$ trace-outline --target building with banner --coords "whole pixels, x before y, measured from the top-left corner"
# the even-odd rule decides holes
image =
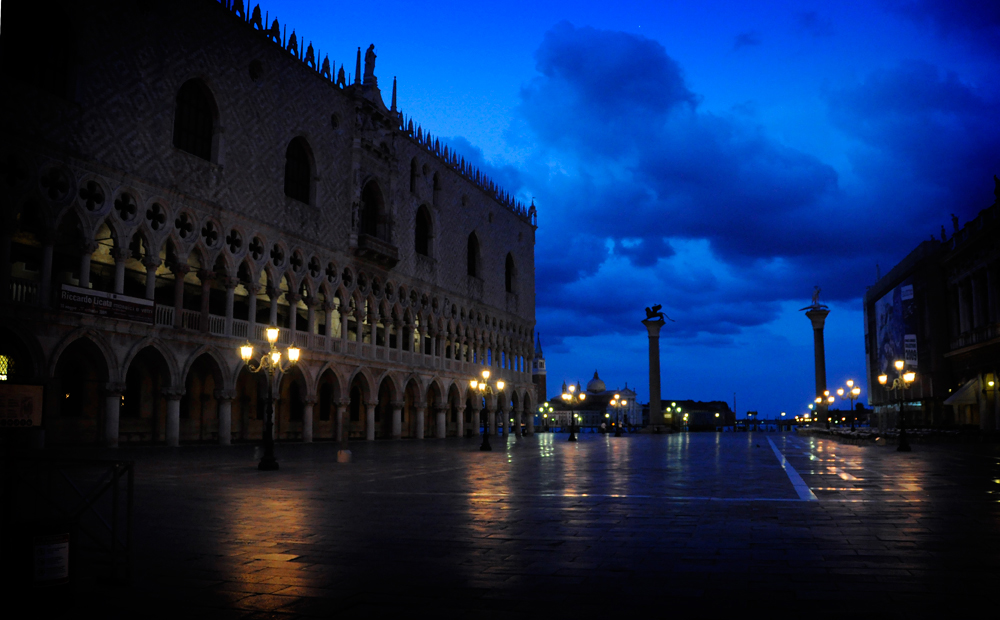
[[[535,214],[397,109],[395,80],[387,106],[375,75],[375,47],[338,50],[350,65],[339,65],[257,6],[251,11],[241,2],[187,0],[166,3],[64,2],[4,6],[2,68],[4,79],[0,248],[1,384],[42,386],[46,443],[87,444],[259,441],[267,393],[264,375],[247,373],[237,348],[247,342],[265,350],[264,327],[280,327],[279,346],[298,345],[302,360],[275,383],[276,438],[283,440],[439,437],[477,432],[483,406],[515,418],[538,407],[529,363],[533,359]],[[485,402],[468,385],[486,366],[508,387]]]
[[[964,427],[1000,431],[1000,406],[996,392],[1000,358],[1000,242],[1000,181],[995,178],[995,202],[959,229],[957,220],[950,238],[942,232],[942,239],[924,241],[866,292],[864,301],[869,397],[878,425],[896,426],[900,400],[909,414],[908,422],[919,426],[943,428]],[[881,386],[876,378],[883,373],[893,377],[892,365],[897,360],[904,360],[907,369],[916,372],[916,382],[901,395]]]

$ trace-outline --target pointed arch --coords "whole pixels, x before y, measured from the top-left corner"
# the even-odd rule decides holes
[[[415,222],[415,250],[417,254],[430,257],[432,255],[434,234],[433,229],[433,224],[430,212],[426,205],[421,205],[417,210]]]
[[[286,149],[284,175],[284,192],[286,196],[307,204],[312,204],[314,168],[314,158],[312,150],[303,136],[297,136],[290,141]]]
[[[480,243],[475,231],[469,234],[467,242],[467,275],[474,277],[480,277],[481,271],[481,248]]]
[[[173,143],[175,147],[208,161],[216,161],[217,151],[214,144],[218,119],[218,108],[213,95],[203,80],[196,78],[185,82],[178,91],[175,110]]]

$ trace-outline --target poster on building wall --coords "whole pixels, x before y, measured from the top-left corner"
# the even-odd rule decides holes
[[[41,426],[42,410],[43,387],[36,385],[22,385],[0,382],[0,428],[11,428]]]
[[[155,303],[149,300],[66,285],[62,285],[60,297],[60,308],[65,310],[146,323],[150,325],[154,324]]]
[[[904,359],[909,369],[917,369],[918,352],[917,331],[918,326],[917,313],[912,282],[908,279],[875,302],[876,325],[877,374],[892,374],[894,360]]]

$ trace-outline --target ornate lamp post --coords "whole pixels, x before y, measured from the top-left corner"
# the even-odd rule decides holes
[[[628,401],[625,399],[620,399],[620,395],[616,393],[610,403],[610,405],[615,409],[615,430],[614,437],[621,437],[622,418],[621,417],[621,409],[626,406]]]
[[[496,380],[496,393],[493,388],[488,382],[490,375],[490,370],[483,370],[481,374],[482,381],[475,379],[470,380],[470,387],[474,390],[478,390],[483,398],[489,395],[501,392],[506,384],[503,380]],[[482,451],[491,451],[492,449],[488,438],[489,432],[488,420],[484,422],[483,439],[480,449]]]
[[[563,393],[561,397],[570,407],[571,412],[570,423],[571,432],[568,441],[577,441],[576,432],[576,422],[575,407],[581,403],[586,399],[586,394],[582,392],[577,393],[575,385],[569,385],[567,393]]]
[[[914,371],[904,372],[906,363],[902,360],[895,360],[894,367],[898,376],[894,379],[890,389],[894,391],[898,390],[900,436],[897,451],[904,452],[912,451],[906,435],[905,420],[905,413],[903,405],[904,391],[915,379],[916,375]],[[884,374],[878,377],[879,383],[886,387],[888,380],[888,375]]]
[[[851,404],[851,431],[855,431],[855,415],[854,402],[860,394],[860,387],[856,386],[855,385],[853,380],[846,381],[847,389],[841,388],[837,388],[837,395],[843,399],[849,399]]]
[[[549,432],[549,422],[550,416],[553,412],[553,408],[549,402],[546,402],[539,406],[538,410],[542,415],[542,420],[544,432]]]
[[[273,387],[275,371],[284,373],[297,363],[301,351],[293,345],[287,348],[288,364],[283,364],[281,351],[275,346],[279,335],[279,328],[271,326],[265,329],[266,338],[270,348],[268,352],[261,356],[259,361],[253,362],[254,354],[253,347],[248,340],[240,349],[240,355],[248,370],[255,373],[266,371],[267,375],[268,390],[263,441],[264,453],[258,465],[258,469],[262,471],[269,471],[278,470],[279,466],[274,457],[273,416]]]

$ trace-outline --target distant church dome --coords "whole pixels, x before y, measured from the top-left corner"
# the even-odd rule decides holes
[[[592,380],[587,384],[587,392],[594,393],[598,393],[606,391],[606,385],[599,377],[596,369]]]

